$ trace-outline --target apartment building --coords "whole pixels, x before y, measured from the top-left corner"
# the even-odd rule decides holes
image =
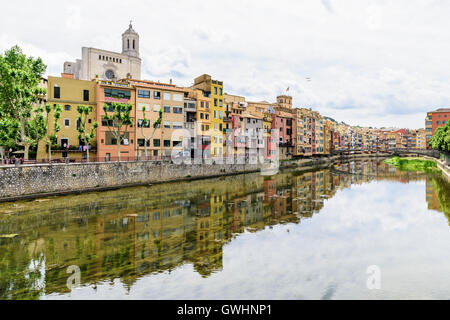
[[[435,132],[437,128],[445,126],[450,120],[450,108],[442,108],[434,111],[428,112],[427,115],[425,122],[425,129],[427,134],[426,137],[427,141],[426,143],[428,147],[428,141],[431,139]]]
[[[205,97],[209,97],[210,99],[211,110],[210,114],[211,120],[210,134],[211,140],[211,158],[220,158],[224,156],[223,139],[223,120],[225,112],[224,106],[223,87],[223,82],[217,80],[213,80],[210,75],[205,74],[194,79],[194,88],[202,91]]]
[[[211,158],[211,99],[209,94],[204,91],[200,89],[189,88],[185,88],[186,92],[186,100],[196,103],[196,123],[194,140],[196,153],[195,156],[196,159],[207,159]]]
[[[158,83],[150,81],[134,80],[128,82],[136,88],[136,137],[137,141],[136,146],[137,155],[144,156],[144,146],[146,139],[149,152],[149,156],[156,157],[160,156],[164,157],[168,157],[172,155],[172,148],[180,148],[183,146],[185,122],[184,107],[184,89],[176,86],[172,84]],[[160,128],[154,131],[153,124],[158,118],[160,109],[164,112]],[[150,121],[144,122],[144,109],[146,118]],[[149,137],[152,141],[148,141]]]
[[[292,107],[292,97],[286,95],[282,95],[277,97],[277,102],[274,107],[275,112],[272,116],[272,129],[279,131],[279,147],[280,159],[285,159],[294,155],[296,140],[296,135],[297,127],[295,124],[295,111]]]
[[[106,161],[115,160],[119,157],[117,139],[111,131],[114,124],[113,121],[104,120],[105,112],[103,108],[106,104],[108,114],[112,115],[114,110],[111,108],[111,104],[115,103],[131,104],[132,108],[130,114],[133,124],[129,126],[123,126],[119,133],[125,138],[121,141],[120,152],[120,156],[121,160],[134,160],[136,157],[136,130],[135,126],[136,122],[136,89],[126,80],[116,82],[104,80],[97,80],[96,83],[96,119],[99,125],[96,136],[98,149],[97,154],[97,158],[101,161]]]
[[[90,130],[96,119],[96,81],[74,80],[72,75],[63,74],[61,77],[54,77],[50,76],[46,82],[48,104],[52,105],[52,111],[49,118],[49,134],[53,134],[54,130],[53,121],[53,109],[54,105],[59,104],[62,108],[62,112],[59,124],[61,128],[57,135],[57,146],[52,148],[52,158],[58,158],[85,159],[86,155],[84,141],[80,141],[78,129],[79,125],[78,116],[79,114],[77,109],[79,105],[88,106],[92,108],[92,112],[90,113],[86,124],[87,130]],[[37,155],[37,159],[48,159],[48,149],[45,141],[41,140],[38,145]],[[90,147],[90,154],[95,159],[97,143],[93,141]]]

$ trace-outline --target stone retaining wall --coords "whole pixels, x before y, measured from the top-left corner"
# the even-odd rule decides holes
[[[107,163],[73,164],[36,165],[0,168],[0,200],[15,200],[26,195],[47,194],[60,194],[66,192],[77,192],[85,190],[110,188],[137,185],[141,185],[182,180],[193,178],[202,178],[238,174],[246,172],[256,172],[260,170],[260,165],[227,165],[223,164],[209,165],[189,165],[163,164],[152,162],[111,162]]]
[[[176,181],[210,178],[254,172],[260,172],[262,164],[237,164],[233,165],[225,164],[182,165],[153,162],[141,162],[120,162],[79,164],[25,165],[18,167],[0,167],[0,201],[13,201],[21,199],[95,191],[109,190],[121,187],[134,186]],[[329,157],[320,159],[304,159],[292,161],[281,162],[280,166],[284,168],[311,168],[327,166],[334,162],[342,160],[342,157]],[[367,159],[368,156],[358,157],[349,156],[351,160],[358,158]]]

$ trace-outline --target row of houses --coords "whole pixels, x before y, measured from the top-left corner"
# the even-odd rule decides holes
[[[102,80],[97,78],[91,81],[75,79],[73,75],[65,73],[58,77],[49,77],[45,82],[48,88],[47,104],[62,106],[61,126],[54,158],[65,157],[80,159],[86,156],[86,148],[90,149],[91,157],[100,160],[111,160],[118,155],[117,139],[110,129],[111,125],[105,118],[104,106],[115,102],[132,104],[131,116],[133,124],[123,129],[124,140],[120,148],[121,159],[128,160],[143,158],[145,149],[150,158],[170,157],[176,152],[192,158],[224,158],[266,159],[330,155],[335,152],[381,152],[396,149],[426,149],[426,130],[380,129],[357,127],[337,122],[309,108],[294,108],[291,95],[279,95],[274,103],[248,101],[245,97],[224,93],[224,83],[206,74],[196,78],[192,87],[183,87],[173,84],[127,78],[120,80]],[[78,137],[79,122],[77,109],[79,105],[90,106],[92,110],[87,121],[87,129],[98,122],[95,139],[90,146],[84,146]],[[46,143],[41,141],[38,150],[37,159],[48,159]],[[160,109],[164,112],[161,124],[155,131],[152,124],[159,118]]]

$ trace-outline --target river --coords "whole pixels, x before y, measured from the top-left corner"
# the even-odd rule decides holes
[[[310,172],[284,171],[273,177],[265,177],[255,173],[216,179],[121,189],[112,191],[0,204],[0,235],[17,235],[11,238],[0,239],[0,299],[450,299],[450,227],[450,183],[439,175],[403,172],[378,161],[358,161]]]

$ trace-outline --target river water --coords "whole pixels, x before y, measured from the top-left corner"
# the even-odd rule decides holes
[[[0,204],[0,235],[18,235],[13,238],[0,239],[0,299],[450,299],[450,293],[450,183],[439,175],[403,172],[378,161],[363,161],[339,165],[333,168],[306,172],[286,171],[272,177],[251,174],[207,180],[124,189],[113,191]]]

